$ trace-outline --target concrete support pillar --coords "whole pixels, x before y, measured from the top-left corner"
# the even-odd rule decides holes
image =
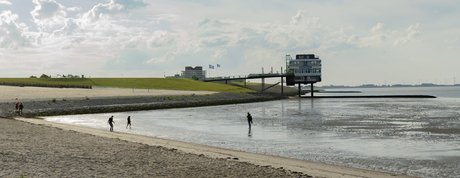
[[[284,86],[283,82],[284,84],[283,79],[283,77],[281,77],[281,94],[284,95],[284,90],[283,92],[284,87],[282,86]]]
[[[311,98],[315,97],[314,96],[314,94],[313,85],[314,83],[311,83]]]
[[[260,91],[263,91],[265,87],[264,86],[265,78],[261,78],[262,82],[262,90]]]
[[[298,94],[300,98],[301,96],[301,84],[299,82],[298,87]]]

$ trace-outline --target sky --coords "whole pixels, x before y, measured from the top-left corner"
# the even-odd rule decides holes
[[[318,85],[407,84],[434,83],[451,85],[460,82],[460,2],[456,0],[390,0],[386,1],[364,0],[144,0],[0,0],[0,78],[39,76],[44,73],[55,77],[59,74],[85,75],[91,77],[161,77],[179,74],[187,66],[203,66],[211,77],[241,75],[271,71],[278,72],[285,68],[285,55],[314,54],[322,60],[322,81]],[[215,69],[208,69],[209,64],[214,65]]]

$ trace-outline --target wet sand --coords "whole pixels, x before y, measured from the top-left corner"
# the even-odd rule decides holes
[[[311,177],[404,177],[408,176],[338,166],[280,157],[244,152],[150,137],[130,134],[49,122],[40,119],[16,117],[17,120],[4,118],[0,119],[0,177],[16,177],[23,173],[28,177]],[[46,99],[55,97],[52,92],[47,95],[36,93]],[[68,92],[74,93],[72,89]]]

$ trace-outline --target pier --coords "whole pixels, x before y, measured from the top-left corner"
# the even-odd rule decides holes
[[[283,88],[285,80],[287,86],[292,86],[298,83],[298,96],[301,97],[301,84],[310,84],[311,88],[310,92],[312,98],[314,95],[313,84],[321,81],[321,59],[317,56],[313,54],[297,54],[295,58],[293,58],[289,55],[286,55],[286,69],[285,73],[273,73],[273,67],[271,72],[266,74],[263,71],[262,67],[262,74],[254,74],[223,77],[206,78],[202,81],[208,82],[219,81],[224,81],[227,85],[229,80],[244,80],[244,86],[246,89],[246,79],[256,79],[260,78],[262,81],[262,87],[261,91],[264,91],[279,84],[279,83],[274,84],[265,88],[265,78],[272,78],[281,77],[281,94],[284,94]],[[283,72],[283,68],[281,66],[281,72]],[[286,77],[286,80],[283,78]]]
[[[281,94],[285,95],[285,82],[287,86],[288,84],[288,80],[292,80],[294,78],[294,74],[278,73],[272,73],[264,74],[260,74],[238,75],[232,76],[214,77],[206,78],[202,81],[207,82],[222,82],[229,85],[229,81],[236,80],[243,80],[243,85],[233,84],[239,86],[246,88],[251,88],[251,87],[247,86],[246,84],[246,80],[249,79],[261,79],[261,86],[260,91],[264,92],[273,87],[274,87],[279,84],[281,85],[280,89]],[[278,78],[278,76],[281,80],[281,81],[274,84],[268,84],[265,82],[265,78]],[[302,92],[300,82],[298,85],[298,89],[297,94],[299,97],[303,94],[307,93],[306,92]],[[310,92],[312,98],[314,92],[313,87],[313,83],[308,83],[311,84],[311,88]],[[288,91],[288,93],[293,93],[291,89],[291,92]],[[294,91],[296,89],[294,88],[293,88]],[[252,87],[252,89],[254,89],[254,87]],[[293,85],[295,84],[290,84]]]
[[[288,77],[293,76],[293,74],[289,74],[271,73],[265,74],[261,73],[263,74],[259,74],[239,75],[232,76],[218,77],[206,78],[205,77],[204,82],[211,82],[224,81],[226,85],[227,83],[228,85],[228,81],[237,80],[243,80],[244,85],[243,86],[243,87],[247,88],[246,81],[248,79],[261,79],[261,91],[265,91],[270,88],[275,86],[281,83],[281,86],[284,86],[284,77]],[[265,78],[279,78],[277,77],[281,78],[281,82],[276,83],[271,85],[267,87],[265,87]],[[283,87],[281,87],[281,94],[284,94]]]

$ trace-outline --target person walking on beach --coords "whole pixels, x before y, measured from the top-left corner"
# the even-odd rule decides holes
[[[20,111],[18,109],[19,104],[18,102],[15,104],[16,112]]]
[[[113,125],[115,122],[113,120],[113,114],[108,120],[108,125],[110,125],[110,131],[113,132]]]
[[[248,112],[247,114],[247,118],[249,126],[249,129],[251,129],[251,124],[253,123],[251,114]]]
[[[22,115],[22,111],[24,107],[22,103],[20,103],[19,108],[19,114]]]
[[[131,129],[131,120],[129,115],[127,119],[127,124],[126,129],[128,128],[128,124],[130,129]]]

